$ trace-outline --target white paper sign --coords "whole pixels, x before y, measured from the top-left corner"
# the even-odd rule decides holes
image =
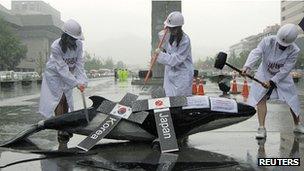
[[[170,101],[169,97],[164,97],[166,98],[161,98],[149,99],[148,101],[148,105],[149,109],[156,109],[169,108],[170,106]]]
[[[191,97],[187,97],[187,106],[183,107],[183,109],[187,109],[202,108],[210,108],[209,97],[207,96],[189,96]]]
[[[211,106],[211,110],[214,111],[222,112],[233,113],[238,113],[237,103],[236,101],[232,99],[222,98],[218,98],[210,97]]]
[[[118,104],[116,104],[116,105],[110,113],[110,114],[120,117],[127,119],[128,119],[132,112],[132,109],[130,107]]]

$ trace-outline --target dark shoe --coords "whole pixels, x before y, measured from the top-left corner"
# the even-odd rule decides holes
[[[67,144],[67,143],[62,142],[60,143],[59,144],[58,149],[59,151],[63,151],[68,149]]]
[[[66,131],[58,131],[58,142],[61,143],[67,143],[69,140],[73,135],[73,134]]]

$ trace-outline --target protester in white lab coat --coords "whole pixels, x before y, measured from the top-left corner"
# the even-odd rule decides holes
[[[165,27],[170,30],[170,36],[165,40],[163,48],[158,49],[157,48],[155,52],[159,54],[157,61],[160,63],[165,65],[164,82],[164,87],[166,96],[188,96],[192,95],[192,88],[191,88],[194,70],[191,52],[191,46],[189,37],[183,32],[182,27],[184,23],[184,18],[180,12],[175,11],[175,12],[170,13],[164,23]]]
[[[73,111],[73,98],[72,96],[73,88],[77,87],[79,90],[83,91],[87,82],[87,77],[85,73],[84,68],[83,48],[81,40],[83,40],[83,36],[82,32],[81,27],[75,20],[69,20],[64,23],[63,28],[63,32],[61,38],[55,40],[51,46],[51,54],[46,65],[43,77],[41,90],[41,94],[39,108],[39,112],[44,116],[48,118],[54,115],[56,116],[61,115],[68,112],[68,110]],[[60,131],[58,134],[58,142],[67,142],[70,136],[65,132]]]
[[[267,99],[277,99],[285,102],[289,105],[291,113],[293,117],[295,126],[294,132],[304,133],[304,127],[300,123],[300,104],[296,88],[292,78],[289,74],[294,67],[300,50],[296,44],[294,43],[297,37],[298,33],[297,27],[293,24],[286,24],[280,28],[276,36],[269,36],[264,38],[255,49],[251,51],[244,66],[243,73],[245,76],[254,66],[259,59],[262,59],[255,77],[264,82],[264,84],[268,89],[257,83],[253,82],[250,92],[248,101],[250,105],[257,106],[259,125],[258,132],[255,138],[266,138],[265,119],[267,111],[266,103]]]

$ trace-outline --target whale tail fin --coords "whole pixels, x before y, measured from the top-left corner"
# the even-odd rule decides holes
[[[9,140],[2,143],[0,143],[0,147],[7,147],[12,145],[24,139],[33,134],[42,130],[43,130],[43,126],[42,126],[38,124],[34,124],[32,125],[27,129],[22,131]]]

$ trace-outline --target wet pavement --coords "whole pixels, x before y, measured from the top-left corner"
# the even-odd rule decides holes
[[[150,144],[117,141],[104,139],[92,150],[88,153],[76,153],[74,147],[85,137],[80,135],[74,135],[68,145],[71,149],[65,153],[53,153],[57,148],[57,132],[50,130],[41,131],[29,137],[30,142],[24,142],[13,149],[0,148],[0,170],[71,170],[182,170],[304,170],[304,135],[295,134],[292,132],[293,128],[293,122],[287,105],[276,102],[271,102],[268,106],[268,113],[266,121],[266,125],[268,132],[268,136],[266,141],[258,141],[254,138],[258,124],[256,115],[249,119],[241,123],[220,129],[196,134],[189,137],[188,141],[181,147],[180,152],[171,154],[165,154],[161,155],[157,150],[151,148]],[[37,113],[38,107],[40,85],[33,84],[26,87],[17,84],[13,89],[0,89],[0,112],[1,116],[0,125],[0,142],[5,141],[30,125],[38,122],[44,118]],[[99,95],[114,101],[118,101],[128,92],[140,95],[140,98],[149,98],[148,87],[142,91],[140,86],[134,86],[130,85],[130,81],[124,82],[115,82],[112,77],[90,80],[90,85],[86,92],[86,97],[93,95]],[[257,167],[257,159],[263,157],[285,158],[289,157],[300,158],[300,167]],[[218,96],[220,93],[216,84],[208,82],[204,88],[207,95],[214,96]],[[301,82],[297,84],[301,101],[301,107],[304,111],[304,84],[302,79]],[[76,109],[81,109],[83,106],[79,92],[75,89],[74,94],[74,102]],[[47,155],[30,153],[28,152],[40,150],[48,151]],[[230,96],[240,101],[244,99],[238,94],[237,96]],[[89,99],[87,100],[88,106],[92,104]]]

